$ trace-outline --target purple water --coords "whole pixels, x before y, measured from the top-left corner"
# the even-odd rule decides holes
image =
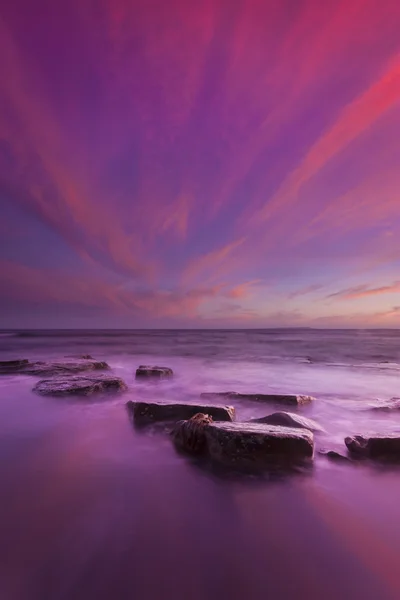
[[[175,452],[168,437],[160,431],[133,429],[125,408],[127,399],[145,399],[198,401],[201,391],[283,392],[315,395],[317,402],[298,411],[318,421],[328,433],[316,435],[316,447],[342,450],[345,435],[370,431],[400,431],[400,412],[382,413],[370,410],[372,404],[400,395],[400,331],[324,331],[308,330],[256,331],[0,332],[0,360],[19,358],[41,359],[86,353],[106,362],[129,384],[128,392],[83,400],[41,397],[31,391],[37,378],[21,375],[0,377],[0,600],[81,600],[181,598],[193,600],[221,598],[318,598],[387,599],[400,597],[400,495],[400,467],[332,463],[316,453],[314,468],[308,473],[270,478],[219,476],[199,467]],[[148,363],[172,367],[176,375],[169,382],[135,382],[135,367]],[[238,421],[273,412],[277,407],[242,401],[236,404]]]

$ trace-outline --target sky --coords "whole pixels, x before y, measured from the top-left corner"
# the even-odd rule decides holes
[[[150,0],[70,0],[66,2],[15,0],[0,5],[0,328],[106,328],[167,327],[173,328],[332,327],[400,327],[400,5],[398,0]]]

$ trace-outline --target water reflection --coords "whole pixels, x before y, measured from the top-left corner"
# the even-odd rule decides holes
[[[357,545],[351,545],[339,535],[353,513],[341,508],[342,527],[327,520],[327,514],[333,514],[336,502],[322,511],[318,492],[318,472],[310,476],[255,478],[219,477],[176,453],[166,434],[137,432],[131,427],[122,403],[96,405],[83,411],[75,404],[66,418],[43,433],[14,441],[1,438],[2,457],[7,446],[9,462],[1,461],[3,492],[0,503],[3,526],[0,550],[2,599],[11,600],[81,600],[180,598],[200,600],[222,598],[264,598],[270,595],[280,598],[390,598],[397,580],[388,587],[382,580],[386,572],[372,569]],[[62,405],[54,403],[54,420]]]

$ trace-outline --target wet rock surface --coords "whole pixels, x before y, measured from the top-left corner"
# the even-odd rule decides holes
[[[163,378],[172,377],[173,373],[172,369],[167,367],[141,365],[137,368],[136,373],[136,377],[139,378],[143,377],[144,378],[148,377],[150,378],[154,377],[155,378]]]
[[[24,359],[12,361],[4,361],[0,362],[0,374],[13,374],[40,375],[44,376],[61,375],[71,373],[77,373],[85,371],[104,370],[109,369],[109,365],[105,362],[86,358],[77,358],[73,359],[67,358],[48,361],[38,361],[34,362]]]
[[[203,454],[207,452],[205,429],[213,420],[211,416],[199,413],[187,420],[179,421],[175,426],[171,433],[175,446],[180,450],[192,454]]]
[[[138,401],[140,402],[127,401],[127,408],[132,415],[135,423],[140,424],[146,424],[159,421],[176,421],[189,419],[199,413],[205,414],[218,421],[233,421],[235,414],[235,408],[228,406],[198,405],[183,403],[165,403]]]
[[[314,444],[313,435],[310,431],[255,423],[210,423],[205,429],[205,435],[208,454],[212,460],[222,465],[253,469],[257,469],[274,465],[280,465],[301,463],[312,459],[314,451]]]
[[[57,377],[49,379],[40,380],[32,390],[42,395],[57,396],[73,395],[88,396],[96,392],[115,391],[124,390],[128,388],[122,379],[111,375],[99,374],[95,376],[83,376]]]
[[[18,359],[14,360],[0,361],[0,374],[10,374],[17,373],[24,369],[30,362],[26,359]]]
[[[345,443],[352,456],[366,458],[376,459],[399,460],[400,458],[400,434],[392,434],[388,433],[386,434],[356,435],[345,438]]]
[[[249,420],[252,423],[261,423],[286,427],[306,429],[312,431],[324,432],[325,431],[318,423],[311,419],[289,412],[277,412],[266,416]]]
[[[212,399],[223,398],[229,400],[248,400],[262,402],[266,402],[289,405],[298,406],[310,403],[315,399],[314,397],[302,395],[282,394],[264,394],[252,393],[246,394],[232,391],[226,392],[206,392],[201,394],[201,398],[207,399]]]

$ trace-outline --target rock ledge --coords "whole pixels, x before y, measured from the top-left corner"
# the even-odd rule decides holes
[[[222,398],[230,400],[247,400],[283,404],[295,406],[311,403],[315,398],[303,395],[283,394],[276,394],[240,393],[232,391],[226,392],[206,392],[201,394],[201,398],[207,399],[218,398]]]

